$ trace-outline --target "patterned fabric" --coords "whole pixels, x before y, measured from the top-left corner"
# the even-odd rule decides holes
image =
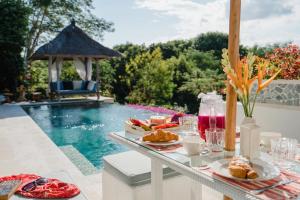
[[[10,180],[21,180],[22,184],[17,189],[16,193],[22,196],[29,198],[51,199],[69,198],[73,197],[79,194],[80,192],[79,188],[73,184],[65,183],[57,179],[48,179],[48,183],[44,185],[38,186],[33,190],[29,192],[22,191],[22,187],[27,184],[40,178],[42,177],[32,174],[19,174],[21,175],[17,175],[2,177],[0,178],[0,182]]]

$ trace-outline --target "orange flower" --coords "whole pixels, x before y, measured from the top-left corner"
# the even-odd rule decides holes
[[[266,81],[265,82],[258,85],[258,88],[256,93],[258,93],[270,84],[276,77],[281,71],[281,69],[276,72],[278,73],[276,73],[270,78]]]
[[[270,65],[269,61],[255,56],[253,54],[249,54],[245,59],[239,60],[235,71],[231,66],[229,59],[227,50],[223,50],[223,55],[222,63],[224,71],[230,81],[230,84],[234,87],[243,106],[245,115],[249,117],[252,117],[254,107],[256,98],[259,92],[270,84],[280,72],[280,70],[276,73],[267,81],[263,82],[263,80],[266,74],[266,68]],[[252,85],[257,80],[258,82],[258,88],[251,107],[251,102],[250,98]],[[256,66],[257,71],[257,75],[253,75],[253,66]],[[255,61],[257,61],[258,65],[254,65]]]

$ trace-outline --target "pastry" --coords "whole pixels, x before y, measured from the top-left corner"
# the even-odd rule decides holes
[[[258,175],[254,170],[250,170],[247,174],[247,178],[250,179],[254,179],[258,177]]]
[[[178,135],[169,131],[167,131],[159,129],[160,130],[157,130],[151,133],[147,134],[141,138],[144,140],[142,141],[157,142],[168,142],[173,140],[177,140],[179,139]]]
[[[235,177],[245,179],[247,176],[247,170],[240,166],[236,165],[230,165],[228,168],[231,175]]]
[[[166,121],[166,117],[164,116],[151,116],[150,119],[150,123],[154,125],[159,125],[167,123]]]
[[[251,167],[249,160],[243,157],[239,156],[240,157],[234,157],[229,163],[228,169],[230,174],[235,177],[245,179],[254,179],[258,177],[258,175],[256,171]]]

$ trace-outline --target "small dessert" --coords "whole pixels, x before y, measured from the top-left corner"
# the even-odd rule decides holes
[[[164,129],[177,127],[180,125],[172,123],[167,123],[165,124],[158,125],[156,126],[152,126],[152,128],[153,130]]]
[[[167,122],[167,120],[165,116],[151,116],[150,119],[150,123],[154,125],[159,125],[168,123]]]
[[[169,131],[166,131],[160,129],[148,134],[142,137],[143,141],[156,142],[168,142],[174,140],[176,140],[176,142],[179,138],[180,137],[176,134]]]
[[[250,163],[249,160],[241,156],[237,157],[234,157],[229,163],[228,169],[230,174],[235,177],[245,179],[254,179],[258,177],[258,175],[256,171],[252,168]]]
[[[141,127],[142,128],[146,131],[151,131],[151,129],[150,125],[143,121],[136,119],[132,119],[134,118],[130,119],[130,122],[135,126]]]

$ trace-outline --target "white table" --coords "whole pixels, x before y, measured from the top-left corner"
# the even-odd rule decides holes
[[[211,177],[192,168],[191,165],[195,164],[196,165],[204,160],[198,159],[200,157],[191,157],[184,155],[169,153],[163,153],[159,151],[156,151],[142,144],[137,140],[138,136],[123,132],[118,132],[116,133],[110,133],[109,136],[114,140],[122,144],[147,156],[151,159],[151,180],[152,188],[153,200],[162,200],[162,164],[166,165],[184,175],[189,177],[193,180],[199,183],[203,184],[216,190],[227,196],[231,197],[235,199],[247,199],[245,198],[258,199],[237,187],[234,187],[221,180],[218,180]],[[226,156],[224,152],[223,153],[215,155],[215,159]],[[187,158],[185,159],[176,159],[182,156]],[[231,152],[227,154],[232,157],[233,153]],[[212,162],[214,158],[210,159]],[[187,164],[186,159],[188,159],[188,163]]]
[[[201,170],[195,170],[194,166],[201,165],[201,163],[209,164],[215,160],[223,158],[234,155],[234,152],[225,152],[217,153],[213,155],[209,156],[189,156],[179,153],[174,152],[172,153],[167,153],[160,151],[155,150],[148,146],[143,144],[137,139],[139,136],[123,132],[118,132],[116,133],[110,133],[110,137],[117,142],[126,146],[143,154],[151,159],[151,180],[152,188],[153,200],[162,200],[162,165],[166,165],[184,175],[187,176],[196,182],[200,183],[212,188],[217,191],[221,193],[234,199],[259,199],[259,198],[240,188],[232,185],[221,179],[213,178],[204,173],[201,172]],[[187,159],[177,159],[182,156]],[[185,160],[188,159],[188,162],[181,160]]]

